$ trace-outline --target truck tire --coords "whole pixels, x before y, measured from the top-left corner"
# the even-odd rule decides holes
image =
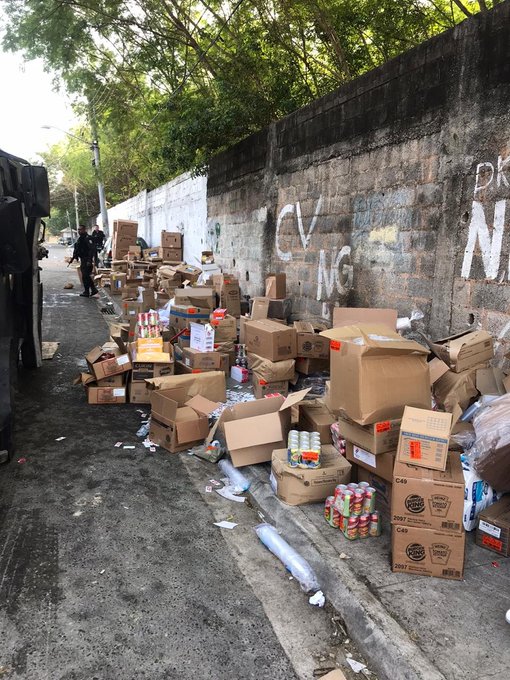
[[[21,356],[24,367],[30,369],[39,368],[42,363],[42,316],[43,294],[42,284],[40,280],[40,270],[38,258],[38,249],[40,222],[39,218],[31,218],[27,227],[27,238],[31,246],[32,260],[31,267],[23,275],[25,318],[24,338],[21,347]]]

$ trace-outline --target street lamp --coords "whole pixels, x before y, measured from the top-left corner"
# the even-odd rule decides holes
[[[98,187],[98,192],[101,216],[102,217],[103,229],[107,237],[109,234],[108,215],[107,211],[104,187],[102,179],[100,160],[99,145],[97,140],[87,141],[67,131],[52,125],[42,125],[41,127],[45,129],[56,129],[70,137],[87,145],[93,151],[95,168]]]

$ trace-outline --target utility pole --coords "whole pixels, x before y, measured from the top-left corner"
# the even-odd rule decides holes
[[[75,213],[76,227],[76,231],[78,230],[79,224],[79,218],[78,197],[78,193],[77,188],[75,185],[74,192],[74,197]]]
[[[89,113],[93,139],[91,147],[94,155],[94,165],[97,183],[98,185],[98,192],[102,222],[102,226],[106,237],[109,237],[109,231],[108,214],[106,204],[105,192],[103,183],[97,130],[97,126],[94,108],[89,99]]]

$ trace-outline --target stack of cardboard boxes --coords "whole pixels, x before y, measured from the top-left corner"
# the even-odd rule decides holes
[[[214,288],[219,297],[219,307],[226,310],[228,315],[236,318],[240,318],[241,310],[240,287],[238,278],[232,274],[223,273],[219,274],[214,274],[212,278]]]
[[[307,375],[318,372],[325,371],[329,371],[330,363],[329,343],[328,339],[320,335],[315,327],[309,322],[301,321],[297,321],[293,323],[297,334],[297,349],[296,370],[300,373]]]
[[[138,223],[134,221],[122,220],[114,220],[113,224],[112,247],[112,260],[121,260],[128,255],[130,247],[136,245],[137,234],[138,230]]]
[[[183,251],[182,234],[178,232],[170,232],[163,230],[161,233],[161,245],[158,249],[158,256],[161,261],[165,263],[178,264],[183,261]]]
[[[252,371],[252,379],[255,398],[262,398],[268,394],[277,393],[287,396],[289,387],[289,380],[293,380],[295,375],[295,360],[297,349],[297,334],[294,328],[270,319],[262,319],[246,322],[244,326],[244,336],[248,357],[249,365]]]

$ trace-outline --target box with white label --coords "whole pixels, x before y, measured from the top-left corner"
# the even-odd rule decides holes
[[[350,442],[346,442],[346,457],[349,462],[354,463],[374,473],[383,479],[390,482],[392,481],[394,462],[395,464],[396,451],[387,452],[380,454],[374,454]]]
[[[476,543],[481,546],[497,553],[502,556],[510,557],[510,495],[506,495],[498,501],[480,513],[476,536]]]
[[[215,329],[209,324],[199,324],[192,322],[190,324],[191,333],[190,340],[190,348],[202,352],[214,352],[214,345]]]
[[[126,387],[100,387],[92,385],[87,387],[87,399],[89,404],[121,404],[126,403]]]

